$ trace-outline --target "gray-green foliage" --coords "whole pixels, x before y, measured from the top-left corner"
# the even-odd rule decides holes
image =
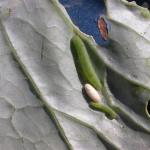
[[[120,149],[127,150],[148,150],[150,147],[150,119],[145,111],[146,104],[149,99],[150,81],[150,67],[149,69],[150,49],[149,27],[150,20],[141,15],[139,7],[129,7],[126,2],[119,0],[106,0],[107,11],[111,24],[111,31],[109,32],[110,44],[105,48],[96,45],[92,38],[79,31],[73,24],[64,9],[57,0],[6,0],[0,2],[0,84],[0,150],[47,150],[51,149],[55,150],[59,149],[92,150]],[[89,106],[82,93],[82,85],[79,79],[74,62],[70,47],[70,40],[75,34],[79,35],[88,47],[94,49],[94,54],[102,62],[101,67],[95,65],[98,75],[103,73],[103,86],[102,91],[105,103],[117,112],[119,116],[116,120],[109,120],[103,113],[92,110]],[[140,26],[133,24],[139,22],[143,27]],[[42,109],[45,105],[47,109]]]

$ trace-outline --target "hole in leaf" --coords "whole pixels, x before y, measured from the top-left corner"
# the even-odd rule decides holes
[[[102,37],[102,39],[107,40],[108,40],[108,31],[107,24],[104,18],[103,17],[99,17],[98,22],[98,27]]]
[[[137,4],[137,5],[141,5],[140,6],[148,8],[150,11],[150,0],[126,0],[129,2],[135,1]]]
[[[146,110],[147,113],[150,118],[150,99],[147,103]]]

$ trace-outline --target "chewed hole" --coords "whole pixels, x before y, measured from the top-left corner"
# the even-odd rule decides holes
[[[98,28],[100,33],[103,40],[107,41],[108,39],[108,26],[106,21],[104,17],[100,16],[98,20]]]
[[[148,0],[127,0],[130,2],[134,1],[138,4],[136,5],[139,5],[143,7],[148,8],[150,11],[150,1]]]
[[[150,117],[150,99],[147,103],[146,107],[146,111],[149,117]]]

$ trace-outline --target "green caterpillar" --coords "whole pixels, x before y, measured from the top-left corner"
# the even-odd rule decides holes
[[[98,90],[101,90],[102,89],[102,85],[94,69],[91,61],[86,48],[85,45],[79,36],[75,35],[71,40],[71,45],[75,51],[78,58],[77,57],[80,66],[81,72],[81,74],[86,81],[86,83],[89,83]]]
[[[112,120],[113,119],[117,118],[117,114],[113,109],[106,105],[98,103],[92,102],[90,103],[90,107],[94,109],[102,112],[105,113],[105,114],[108,118]]]
[[[79,36],[75,35],[71,40],[71,45],[73,49],[74,51],[75,49],[77,60],[78,58],[78,63],[82,74],[81,74],[86,81],[86,83],[89,83],[98,90],[100,90],[102,89],[102,85],[94,69],[91,61],[89,56],[85,45],[81,38]],[[91,102],[90,105],[91,108],[98,110],[104,113],[110,119],[115,119],[117,116],[116,112],[108,106],[99,103]]]

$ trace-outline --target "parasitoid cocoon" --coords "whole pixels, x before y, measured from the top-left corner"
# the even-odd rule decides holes
[[[85,90],[87,95],[90,97],[92,101],[96,102],[100,102],[101,100],[101,98],[97,90],[91,85],[87,83],[87,84],[84,85]]]

